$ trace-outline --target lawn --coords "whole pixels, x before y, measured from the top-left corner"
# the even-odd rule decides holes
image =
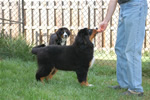
[[[150,96],[150,77],[143,76],[144,97],[126,96],[119,95],[126,90],[113,90],[107,87],[110,85],[117,85],[115,71],[115,67],[109,66],[102,66],[96,65],[91,69],[89,70],[88,77],[88,81],[89,83],[94,85],[93,87],[89,87],[81,86],[80,85],[77,80],[76,76],[77,75],[73,72],[58,71],[54,77],[50,80],[44,84],[35,80],[35,74],[37,69],[37,65],[35,61],[27,61],[15,58],[9,58],[11,59],[5,58],[7,59],[0,59],[0,100],[149,100]]]

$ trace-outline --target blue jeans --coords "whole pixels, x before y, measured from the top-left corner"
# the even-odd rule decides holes
[[[145,24],[147,13],[147,9],[148,9],[146,0],[132,0],[128,2],[120,5],[120,11],[118,27],[117,38],[115,47],[115,51],[117,55],[117,81],[122,88],[128,88],[128,90],[132,90],[138,92],[143,92],[142,81],[142,73],[141,56],[142,46],[145,35]]]

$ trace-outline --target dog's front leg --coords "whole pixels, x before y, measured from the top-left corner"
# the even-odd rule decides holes
[[[88,70],[86,71],[80,71],[82,70],[76,72],[79,83],[80,81],[81,86],[93,86],[93,85],[88,83],[87,78],[87,74]]]

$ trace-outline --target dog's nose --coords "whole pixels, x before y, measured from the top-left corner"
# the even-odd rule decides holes
[[[65,35],[63,36],[66,38],[69,36]]]

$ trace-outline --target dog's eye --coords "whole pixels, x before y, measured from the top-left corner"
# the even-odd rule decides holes
[[[93,31],[94,30],[90,29],[88,31],[89,35],[91,35]]]

